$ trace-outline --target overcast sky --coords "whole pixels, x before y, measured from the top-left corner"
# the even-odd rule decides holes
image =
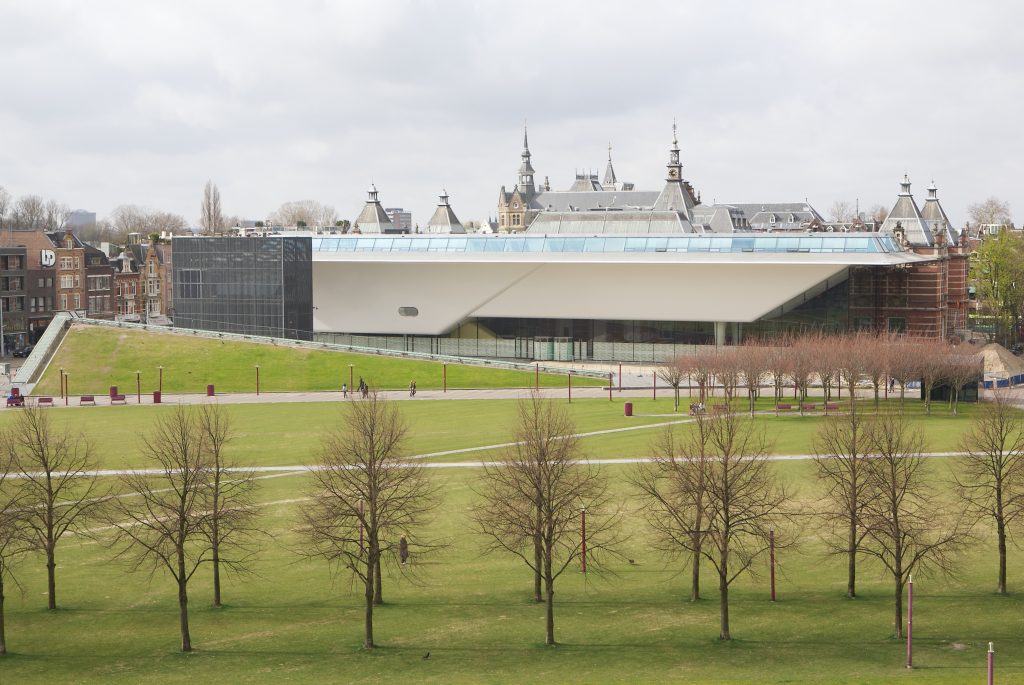
[[[909,172],[919,204],[933,178],[952,222],[962,225],[969,204],[993,195],[1008,201],[1020,224],[1024,86],[1023,5],[1013,2],[770,2],[392,2],[388,1],[190,2],[0,0],[0,184],[14,195],[33,193],[105,215],[118,204],[131,203],[181,214],[197,224],[202,188],[208,178],[219,184],[226,213],[259,220],[288,200],[314,199],[334,206],[342,218],[355,219],[373,180],[385,206],[406,206],[425,225],[443,185],[463,222],[494,215],[498,188],[515,184],[525,118],[538,180],[548,176],[555,190],[569,186],[576,168],[603,171],[610,140],[618,176],[642,189],[661,189],[673,117],[677,120],[685,174],[708,202],[800,201],[806,198],[825,214],[836,199],[892,206],[902,174]]]

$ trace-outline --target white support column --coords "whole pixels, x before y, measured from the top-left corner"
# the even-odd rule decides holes
[[[725,345],[726,335],[726,322],[714,322],[715,340],[716,347]]]

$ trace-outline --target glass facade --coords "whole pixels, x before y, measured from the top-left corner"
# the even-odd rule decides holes
[[[307,237],[185,237],[173,239],[174,322],[178,327],[305,340],[312,340],[312,264],[311,239]]]

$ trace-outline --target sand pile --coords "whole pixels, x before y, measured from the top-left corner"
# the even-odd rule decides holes
[[[1007,349],[996,343],[990,343],[980,349],[984,360],[984,372],[986,376],[1009,377],[1024,374],[1024,360],[1014,355]]]

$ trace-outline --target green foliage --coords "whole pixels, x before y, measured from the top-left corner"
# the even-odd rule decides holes
[[[1024,313],[1024,240],[1018,233],[1004,230],[984,240],[972,259],[970,277],[976,288],[977,297],[985,312],[996,318],[998,340],[1004,345],[1009,345],[1012,332]]]

